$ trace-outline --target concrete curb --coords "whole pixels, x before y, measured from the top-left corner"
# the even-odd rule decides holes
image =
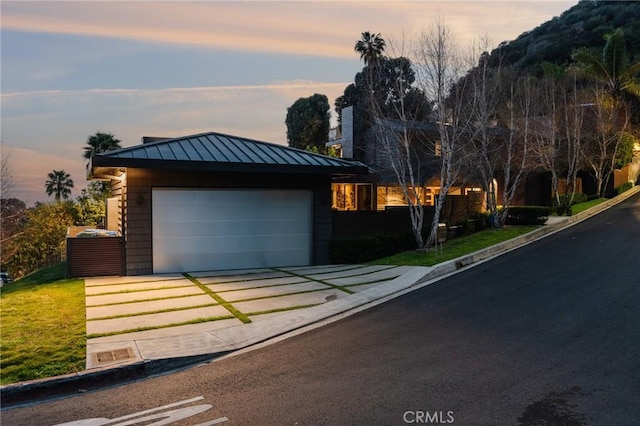
[[[436,265],[427,272],[425,268],[408,272],[393,280],[359,293],[318,306],[306,309],[304,318],[296,318],[294,310],[289,324],[285,327],[274,329],[257,337],[250,338],[228,350],[208,354],[152,360],[137,361],[112,367],[89,370],[67,375],[0,386],[0,394],[3,410],[47,399],[66,397],[110,386],[114,386],[191,366],[196,364],[210,361],[236,351],[248,348],[273,339],[287,335],[337,316],[348,316],[349,312],[355,312],[377,300],[383,299],[388,300],[419,288],[425,283],[436,279],[531,243],[589,218],[631,197],[640,192],[640,186],[636,186],[622,194],[587,210],[521,236],[465,256]]]
[[[456,271],[460,269],[499,255],[523,246],[581,222],[623,201],[640,192],[640,186],[636,186],[631,189],[615,197],[584,211],[572,216],[569,216],[558,222],[533,231],[512,239],[478,251],[470,255],[468,255],[439,264],[416,284],[416,285]]]

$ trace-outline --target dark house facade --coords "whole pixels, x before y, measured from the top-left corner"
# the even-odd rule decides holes
[[[333,177],[352,177],[369,173],[367,167],[358,162],[324,156],[279,145],[217,133],[207,133],[169,139],[154,139],[150,142],[94,156],[90,164],[89,179],[111,180],[113,193],[108,205],[109,226],[121,234],[123,241],[124,273],[128,275],[306,265],[329,263],[329,240],[332,234],[331,201],[331,181]]]

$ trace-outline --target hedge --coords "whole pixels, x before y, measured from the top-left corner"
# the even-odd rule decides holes
[[[633,183],[631,182],[626,182],[622,184],[615,188],[615,191],[616,195],[619,195],[626,191],[631,189],[633,187]]]
[[[335,237],[330,240],[330,257],[333,264],[349,263],[349,264],[366,262],[378,259],[402,252],[415,249],[416,245],[412,232],[383,235],[340,237]]]
[[[547,220],[552,208],[544,206],[515,206],[509,208],[506,219],[505,224],[510,225],[543,225]]]

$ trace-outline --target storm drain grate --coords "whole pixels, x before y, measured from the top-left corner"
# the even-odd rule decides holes
[[[94,364],[102,364],[112,362],[125,360],[134,358],[135,355],[132,352],[130,348],[124,348],[120,349],[116,349],[108,351],[99,352],[92,354],[94,359]]]

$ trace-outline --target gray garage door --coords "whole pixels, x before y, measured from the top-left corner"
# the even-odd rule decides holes
[[[153,219],[153,273],[198,271],[305,265],[311,264],[312,237],[312,192],[305,190],[211,190],[189,189],[153,189],[152,199]]]

